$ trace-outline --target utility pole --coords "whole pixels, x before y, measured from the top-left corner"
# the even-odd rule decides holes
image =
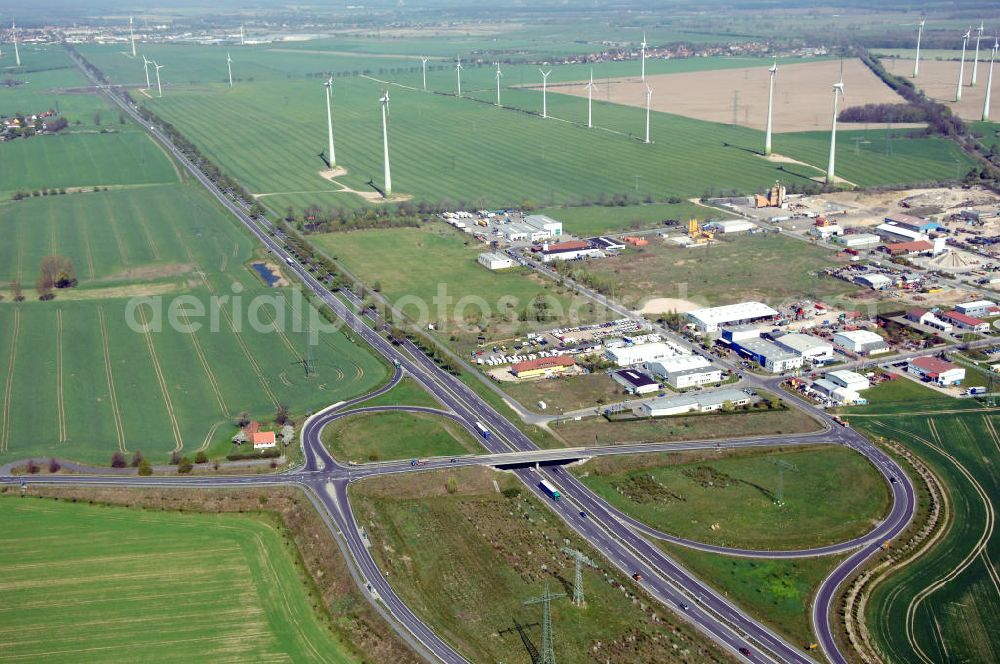
[[[775,504],[779,507],[784,506],[784,491],[783,476],[785,471],[798,471],[797,467],[793,464],[782,459],[775,459],[768,462],[778,467],[778,476],[777,487],[775,493]]]
[[[542,633],[541,653],[537,664],[556,664],[554,651],[553,634],[551,620],[551,600],[566,597],[565,593],[553,594],[549,592],[548,582],[546,581],[543,595],[524,602],[525,606],[538,604],[542,604],[543,610]]]
[[[597,568],[597,564],[580,551],[563,546],[561,551],[575,560],[575,570],[573,600],[575,606],[582,607],[585,603],[582,574],[582,565],[586,564],[591,567]]]

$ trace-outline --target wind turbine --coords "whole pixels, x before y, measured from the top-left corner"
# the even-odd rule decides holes
[[[833,185],[835,178],[835,162],[837,121],[840,96],[844,95],[843,77],[841,72],[841,80],[833,86],[834,97],[833,108],[831,138],[828,167],[826,178],[826,184]]]
[[[241,46],[245,45],[245,33],[244,26],[242,23],[240,26],[240,42]]]
[[[388,123],[388,112],[389,94],[387,88],[380,99],[382,114],[383,142],[384,152],[384,194],[387,199],[391,194],[391,179],[389,154],[388,133],[387,129]]]
[[[229,87],[232,88],[233,86],[232,72],[231,63],[231,56],[227,51],[227,64],[229,83]]]
[[[916,49],[916,53],[914,65],[913,78],[917,78],[919,71],[919,67],[920,47],[923,29],[925,25],[926,19],[923,17],[919,23]]]
[[[147,92],[151,87],[149,74],[148,70],[148,66],[150,62],[143,53],[144,69],[147,84],[146,88]]]
[[[547,80],[548,76],[552,73],[552,69],[546,72],[539,68],[539,71],[543,78],[543,102],[542,119],[547,118]]]
[[[971,36],[971,27],[963,36],[963,44],[960,69],[956,92],[955,102],[959,102],[962,97],[962,88],[964,76],[965,59],[968,42]]]
[[[420,57],[422,64],[422,71],[423,89],[426,93],[427,88],[426,77],[426,66],[428,59],[427,57]]]
[[[652,89],[647,83],[646,88],[646,115],[645,142],[647,144],[651,143],[650,136],[650,112],[652,92],[654,91]]]
[[[331,169],[336,167],[336,162],[334,142],[332,122],[332,91],[333,79],[331,75],[324,83],[326,102],[328,133],[328,157],[329,165]]]
[[[460,58],[461,57],[457,57],[456,60],[457,87],[457,96],[462,98],[461,81],[461,74],[462,66]]]
[[[502,75],[500,64],[498,60],[496,63],[496,73],[497,99],[496,104],[499,108],[501,105],[501,98],[500,94],[501,86],[501,79]]]
[[[593,78],[593,72],[591,67],[590,76],[590,81],[585,87],[588,93],[588,120],[587,127],[592,129],[592,95],[595,84]]]
[[[772,120],[773,100],[774,86],[777,69],[776,57],[773,64],[769,69],[770,78],[769,85],[768,105],[766,127],[765,144],[764,153],[766,157],[772,154]]]
[[[158,88],[158,96],[162,99],[162,89],[160,75],[160,71],[163,67],[162,65],[158,65],[154,60],[152,63],[154,65],[156,77]]]
[[[643,35],[643,39],[641,43],[641,80],[645,82],[645,71],[646,49],[647,47],[646,34],[644,31]]]
[[[984,106],[982,117],[983,122],[989,120],[993,72],[993,67],[997,52],[1000,47],[1000,43],[995,36],[995,42],[991,52],[990,66],[987,84]]]
[[[977,86],[978,57],[981,38],[984,31],[984,25],[982,21],[977,30],[977,36],[975,50],[974,62],[971,79],[970,86]]]
[[[133,27],[133,18],[130,14],[129,23],[129,27],[130,37],[132,56],[133,58],[137,57]]]
[[[17,40],[17,35],[15,23],[12,17],[12,28],[11,28],[13,44],[16,62],[16,66],[20,68],[21,64]]]

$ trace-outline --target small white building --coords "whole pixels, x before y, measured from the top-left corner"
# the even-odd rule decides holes
[[[868,287],[874,290],[882,290],[893,284],[893,280],[887,276],[879,273],[870,273],[857,276],[854,278],[854,282]]]
[[[759,227],[750,221],[739,219],[734,220],[714,221],[708,223],[704,225],[704,229],[715,231],[724,234],[747,232],[755,230]]]
[[[498,252],[480,253],[477,259],[479,264],[490,270],[497,270],[510,268],[514,266],[515,262],[510,257]]]
[[[529,215],[524,217],[523,224],[531,228],[537,233],[542,234],[538,239],[552,239],[561,237],[563,234],[563,227],[562,223],[545,215]]]
[[[500,227],[500,232],[507,242],[511,243],[528,241],[531,230],[524,225],[517,223],[508,223]]]
[[[613,372],[612,375],[613,380],[623,386],[628,393],[639,395],[657,392],[660,387],[658,383],[642,372],[631,368]]]
[[[801,367],[803,363],[803,358],[799,353],[789,351],[766,339],[751,339],[733,344],[734,348],[772,373],[780,373]]]
[[[927,234],[901,226],[895,224],[883,223],[876,227],[876,233],[882,237],[887,242],[892,243],[925,241],[930,241]]]
[[[855,372],[846,370],[837,370],[826,373],[825,378],[839,386],[855,392],[859,392],[870,387],[870,381],[864,376]]]
[[[694,412],[708,412],[721,410],[727,401],[734,407],[744,406],[750,403],[751,397],[740,390],[734,389],[725,389],[712,392],[699,393],[692,395],[684,395],[654,399],[637,405],[632,411],[637,415],[643,417],[657,417],[684,414]]]
[[[677,355],[677,351],[663,342],[651,343],[605,349],[604,354],[606,359],[622,367],[657,362]]]
[[[979,301],[966,302],[955,305],[955,310],[964,315],[976,318],[990,317],[991,311],[997,307],[997,303],[987,300],[977,300]]]
[[[645,367],[647,371],[658,377],[665,378],[671,373],[693,369],[711,367],[711,361],[701,355],[689,354],[684,355],[677,355],[646,363]]]
[[[810,234],[823,240],[827,240],[833,237],[844,235],[844,229],[838,224],[829,224],[831,225],[819,226],[813,226],[809,231]]]
[[[675,389],[682,389],[722,382],[722,370],[711,365],[703,367],[694,367],[668,372],[664,377],[665,382]]]
[[[789,333],[777,338],[774,342],[779,346],[791,352],[797,353],[806,360],[815,363],[821,363],[834,359],[834,350],[832,344],[823,339],[802,333]]]
[[[848,351],[858,354],[875,354],[888,351],[889,347],[887,343],[880,335],[868,330],[854,330],[838,332],[833,335],[833,341],[835,345]]]
[[[846,234],[836,237],[834,241],[848,248],[859,250],[872,249],[878,246],[882,241],[878,235],[866,233],[855,233],[853,234]]]

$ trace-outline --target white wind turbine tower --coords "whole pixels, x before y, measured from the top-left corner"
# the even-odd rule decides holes
[[[641,43],[641,80],[645,82],[645,71],[646,49],[647,47],[646,34],[644,31],[643,35],[643,39]]]
[[[653,91],[651,87],[647,84],[646,87],[646,116],[645,139],[644,143],[648,144],[651,142],[650,137],[650,117],[651,99]]]
[[[328,132],[328,162],[331,169],[336,167],[336,161],[332,122],[332,91],[333,79],[331,75],[324,83],[325,90]]]
[[[21,66],[21,64],[17,40],[17,35],[15,23],[12,17],[12,26],[11,30],[16,63],[17,68]]]
[[[496,104],[499,108],[501,105],[501,97],[500,93],[501,89],[501,78],[503,75],[501,71],[501,66],[498,60],[496,63],[496,83],[497,91]]]
[[[158,96],[162,99],[162,89],[160,75],[160,71],[163,67],[162,65],[158,65],[154,60],[152,63],[154,65],[156,77],[158,88]]]
[[[133,58],[137,57],[133,25],[133,18],[130,14],[129,23],[129,27],[130,37],[132,56]]]
[[[962,97],[962,89],[964,74],[965,59],[968,42],[971,36],[971,27],[963,36],[963,44],[960,69],[956,92],[955,102],[959,102]]]
[[[773,64],[769,69],[769,87],[768,104],[764,153],[766,157],[772,154],[772,121],[773,99],[774,87],[777,69],[776,57]]]
[[[592,96],[593,90],[595,86],[593,78],[593,72],[591,67],[590,78],[589,83],[585,86],[588,93],[588,120],[587,127],[592,129]]]
[[[548,76],[552,73],[552,69],[546,72],[539,68],[539,71],[543,78],[543,102],[542,119],[547,118],[547,80]]]
[[[148,60],[143,53],[144,71],[146,79],[146,89],[147,91],[151,88],[149,72],[148,71],[148,65],[152,62]]]
[[[233,86],[232,70],[231,63],[231,56],[227,51],[227,64],[229,83],[229,87],[232,88]]]
[[[981,38],[984,31],[984,25],[982,21],[977,30],[977,36],[975,49],[974,62],[971,79],[970,86],[977,86],[977,81],[978,59]]]
[[[426,74],[426,66],[428,59],[427,57],[420,57],[422,65],[422,71],[423,91],[427,91]]]
[[[987,121],[989,120],[991,96],[993,75],[993,68],[998,49],[1000,46],[1000,42],[995,38],[995,42],[991,52],[990,65],[987,84],[982,120]]]
[[[245,33],[244,26],[242,23],[240,26],[240,42],[241,46],[245,45]]]
[[[460,57],[457,57],[456,60],[457,88],[457,96],[460,97],[462,96],[461,81],[461,74],[462,66],[461,62]]]
[[[384,194],[387,199],[392,193],[389,153],[388,134],[387,128],[388,124],[388,111],[389,95],[388,90],[385,90],[380,100],[382,115],[383,138],[384,156]]]
[[[835,179],[836,132],[839,103],[840,97],[844,95],[844,89],[842,73],[840,81],[833,86],[834,97],[833,106],[832,124],[828,168],[826,178],[826,183],[832,185]]]
[[[917,78],[919,71],[920,45],[921,44],[922,32],[925,25],[926,19],[922,18],[918,25],[918,34],[916,48],[916,53],[914,65],[913,78]]]

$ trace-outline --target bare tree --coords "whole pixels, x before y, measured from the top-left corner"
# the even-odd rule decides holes
[[[13,298],[15,302],[20,302],[24,300],[23,289],[19,280],[16,280],[11,283],[11,290]]]

